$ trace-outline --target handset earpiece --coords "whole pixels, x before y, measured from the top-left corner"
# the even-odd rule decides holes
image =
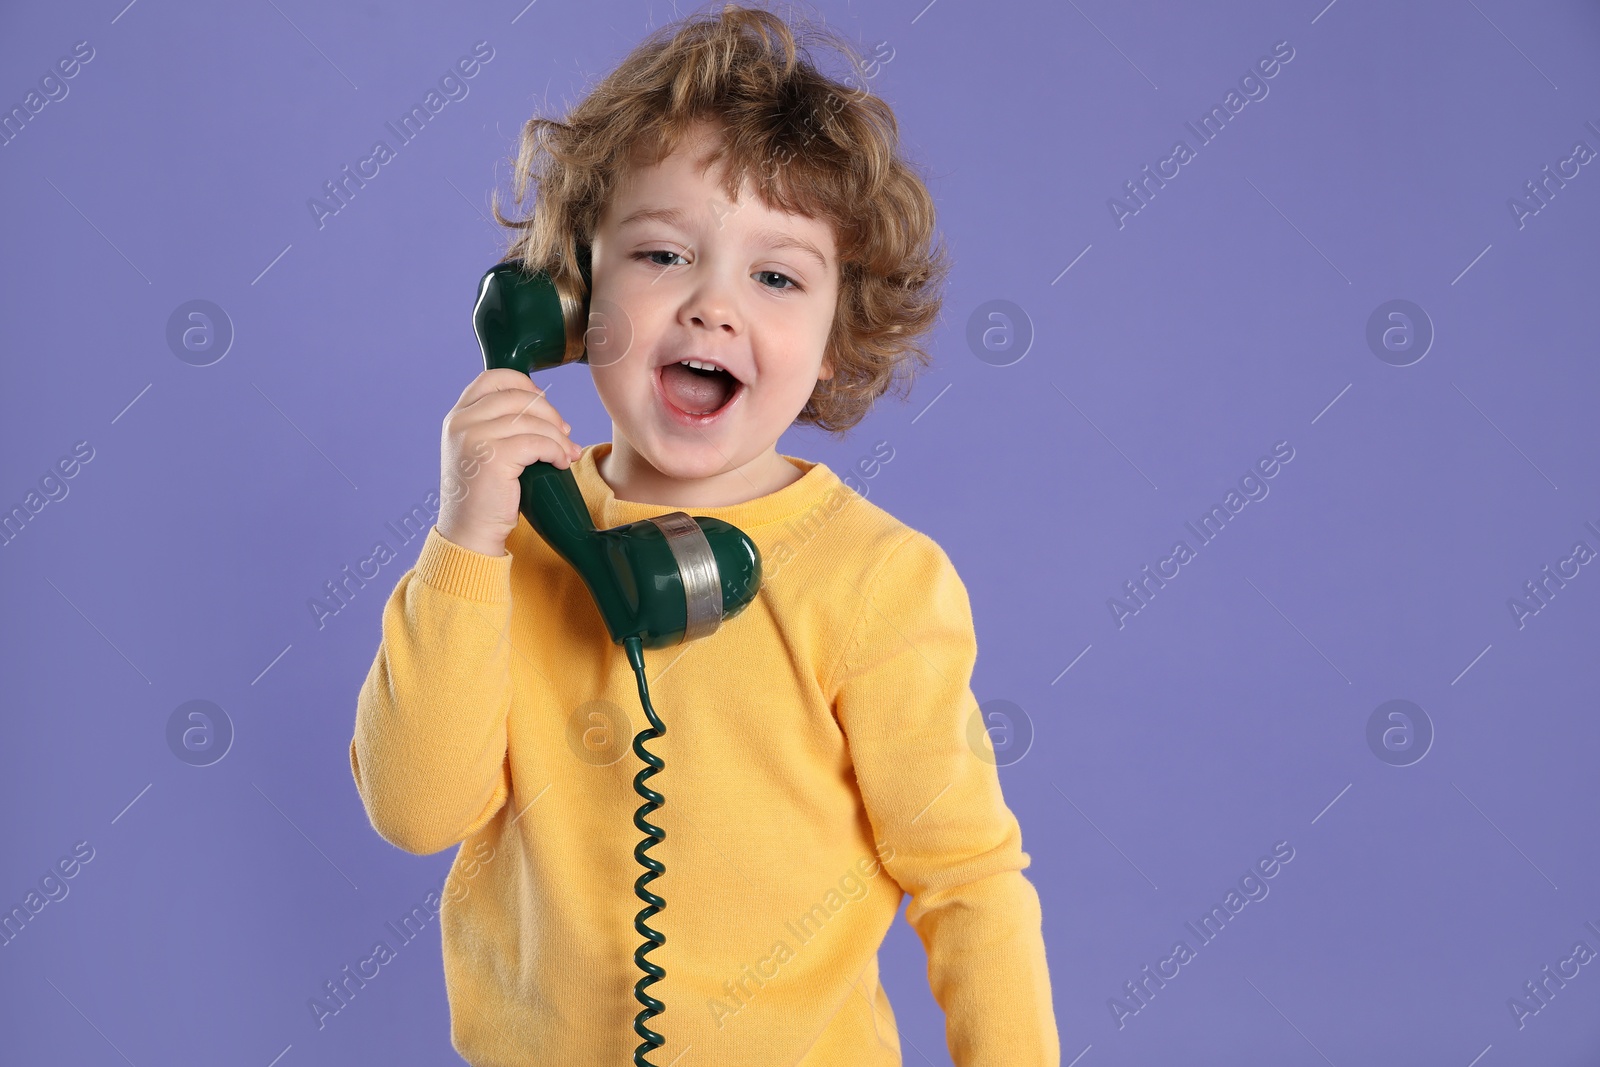
[[[634,859],[647,870],[635,880],[635,894],[648,905],[637,913],[633,927],[646,940],[634,951],[634,963],[645,974],[634,985],[634,996],[642,1006],[632,1026],[642,1040],[633,1053],[634,1067],[655,1067],[644,1057],[666,1041],[645,1024],[666,1006],[644,990],[665,978],[665,969],[645,957],[665,942],[665,936],[644,922],[664,909],[665,900],[645,887],[666,870],[661,861],[646,854],[666,833],[645,818],[664,804],[662,796],[644,783],[665,766],[642,742],[664,736],[665,728],[650,703],[642,649],[685,642],[709,635],[753,601],[761,582],[761,554],[747,535],[726,521],[676,511],[607,530],[596,530],[571,470],[538,460],[521,473],[520,513],[550,546],[576,569],[598,606],[612,640],[625,648],[649,725],[634,736],[632,750],[647,766],[634,775],[634,789],[646,801],[635,812],[634,823],[647,837],[634,848]],[[564,301],[547,272],[526,273],[515,260],[496,264],[480,281],[472,319],[487,369],[506,367],[528,374],[585,358],[582,347],[587,328],[590,274],[585,249],[581,249],[578,261],[585,288],[584,298]]]
[[[706,637],[752,602],[762,576],[760,552],[746,534],[725,521],[673,512],[609,530],[596,531],[571,471],[540,460],[523,469],[520,509],[533,528],[578,571],[597,603],[614,643],[636,635],[648,649]],[[526,272],[515,260],[497,264],[482,277],[472,319],[487,369],[507,367],[529,374],[582,359],[582,336],[587,324],[587,296],[581,301],[576,324],[547,272]]]

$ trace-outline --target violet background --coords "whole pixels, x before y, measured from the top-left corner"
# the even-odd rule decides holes
[[[1507,601],[1600,527],[1594,410],[1600,165],[1589,163],[1520,227],[1507,202],[1581,140],[1600,150],[1600,11],[1588,3],[1491,0],[1005,4],[915,1],[817,8],[883,65],[870,84],[895,106],[910,155],[926,170],[956,262],[931,372],[844,439],[792,431],[779,447],[848,473],[883,440],[895,453],[865,484],[871,499],[945,545],[970,590],[981,649],[973,682],[1007,761],[1001,772],[1041,896],[1064,1064],[1593,1064],[1600,1053],[1600,972],[1588,965],[1520,1030],[1506,1002],[1600,927],[1600,855],[1595,848],[1599,582],[1587,565],[1520,629]],[[486,205],[529,114],[568,103],[673,10],[668,4],[197,4],[110,2],[7,6],[0,23],[0,105],[9,110],[81,39],[96,55],[0,154],[6,216],[0,509],[9,510],[81,439],[95,453],[1,553],[0,907],[10,909],[81,839],[96,855],[0,954],[0,1058],[9,1063],[309,1064],[454,1062],[435,923],[319,1031],[307,1002],[446,876],[454,850],[419,858],[390,847],[369,827],[347,765],[356,693],[376,650],[381,609],[420,538],[319,631],[307,603],[437,486],[439,421],[481,365],[467,317],[475,281],[503,247]],[[469,88],[319,229],[306,202],[356,160],[478,40],[495,50]],[[1107,1002],[1171,947],[1278,840],[1296,850],[1269,888],[1120,1029]],[[1121,629],[1106,605],[1281,440],[1295,450],[1268,487]],[[1283,40],[1295,57],[1122,228],[1108,205]],[[881,954],[908,1064],[950,1064],[921,945],[901,918]],[[221,706],[235,731],[225,759],[203,768],[176,759],[165,732],[174,708],[198,698]],[[1367,345],[1368,316],[1391,298],[1420,304],[1436,334],[1424,359],[1394,367]],[[227,356],[203,368],[176,358],[168,317],[195,298],[219,304],[236,333]],[[1424,759],[1395,767],[1368,746],[1368,718],[1392,698],[1419,704],[1435,734]],[[550,375],[581,444],[610,435],[585,371]],[[1014,348],[973,349],[968,325],[992,299],[1013,302]]]

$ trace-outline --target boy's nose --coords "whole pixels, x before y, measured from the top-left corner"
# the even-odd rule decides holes
[[[681,313],[686,325],[721,332],[725,329],[736,334],[742,330],[742,318],[728,280],[709,272],[698,279],[685,300]]]

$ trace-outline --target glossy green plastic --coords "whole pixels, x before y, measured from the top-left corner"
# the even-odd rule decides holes
[[[547,543],[573,566],[591,593],[614,643],[636,636],[647,649],[682,642],[687,628],[686,594],[678,566],[661,529],[648,519],[607,530],[596,530],[572,472],[540,460],[527,466],[521,474],[520,512]],[[566,335],[560,299],[548,274],[527,272],[510,260],[493,266],[480,281],[472,319],[486,369],[511,368],[529,374],[564,363]],[[722,599],[722,619],[734,617],[755,598],[761,582],[761,557],[754,543],[738,528],[722,520],[698,516],[693,519],[702,529],[715,557]]]

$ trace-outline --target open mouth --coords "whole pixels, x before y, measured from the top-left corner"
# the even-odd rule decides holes
[[[698,366],[690,366],[688,360],[662,365],[656,372],[658,392],[669,412],[680,421],[693,425],[704,425],[727,411],[744,389],[744,384],[727,371],[702,363]]]

